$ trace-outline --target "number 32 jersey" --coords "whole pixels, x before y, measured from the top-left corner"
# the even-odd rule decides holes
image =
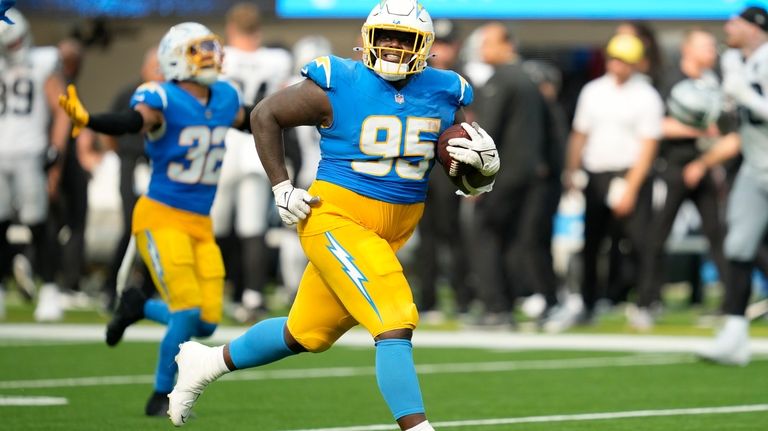
[[[145,136],[145,149],[153,167],[147,197],[172,207],[208,216],[215,195],[223,157],[225,152],[224,137],[237,116],[241,103],[237,90],[229,82],[219,81],[210,86],[209,101],[205,106],[192,95],[174,83],[168,82],[161,83],[149,82],[142,85],[135,91],[130,103],[131,109],[140,103],[163,112],[164,122],[160,129]]]
[[[333,56],[316,58],[302,69],[302,73],[327,92],[333,111],[333,123],[328,127],[319,127],[321,158],[316,179],[339,185],[364,196],[390,203],[407,204],[423,202],[426,197],[428,175],[434,165],[435,145],[439,134],[453,123],[456,110],[471,103],[473,96],[472,88],[463,78],[454,72],[427,67],[423,72],[413,75],[404,88],[398,90],[360,62]]]

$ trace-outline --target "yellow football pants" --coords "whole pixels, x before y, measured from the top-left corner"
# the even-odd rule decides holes
[[[151,275],[157,289],[172,312],[193,308],[200,308],[202,321],[212,323],[220,323],[222,313],[224,277],[225,273],[221,253],[214,239],[210,218],[170,207],[142,196],[138,201],[133,214],[133,232],[136,237],[138,250]]]
[[[297,341],[310,351],[319,352],[327,349],[345,332],[359,323],[374,336],[393,329],[414,329],[419,321],[411,290],[395,253],[412,234],[423,211],[423,204],[400,205],[387,203],[368,198],[326,182],[316,181],[308,192],[322,198],[321,204],[313,209],[309,217],[298,226],[302,246],[310,262],[303,275],[287,324],[290,332]]]

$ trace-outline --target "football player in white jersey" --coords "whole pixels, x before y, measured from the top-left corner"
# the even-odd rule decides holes
[[[15,24],[0,22],[0,282],[9,269],[12,256],[6,235],[14,216],[31,230],[36,257],[37,271],[44,283],[39,293],[38,305],[35,311],[35,318],[40,321],[54,321],[62,318],[58,288],[54,283],[54,269],[51,256],[46,256],[46,220],[48,213],[48,198],[55,195],[61,169],[60,160],[49,169],[46,176],[46,162],[50,147],[61,152],[66,145],[70,124],[66,114],[57,106],[58,95],[64,91],[64,83],[59,71],[60,61],[57,47],[33,47],[28,22],[17,9],[9,9],[5,15]]]
[[[267,251],[264,239],[271,202],[270,185],[256,152],[251,134],[230,128],[225,139],[227,151],[223,162],[218,190],[212,211],[215,233],[220,242],[231,233],[234,220],[234,233],[241,253],[235,253],[225,262],[236,258],[241,259],[242,277],[231,277],[234,281],[242,278],[242,283],[234,283],[232,317],[241,322],[257,320],[266,309],[262,293],[267,280]],[[291,71],[291,57],[284,49],[262,47],[261,22],[259,10],[253,3],[238,3],[227,12],[225,31],[227,44],[224,48],[223,76],[240,89],[242,99],[247,106],[253,106],[267,95],[272,94],[285,85]],[[231,253],[226,245],[222,243],[223,252],[227,255]]]
[[[724,244],[724,254],[729,264],[725,280],[726,291],[723,307],[726,322],[712,345],[697,353],[704,359],[728,365],[745,365],[750,361],[749,338],[749,321],[745,315],[751,294],[752,274],[756,252],[761,243],[768,225],[768,96],[768,11],[761,7],[748,7],[725,24],[726,42],[731,49],[722,54],[723,91],[738,107],[740,115],[739,133],[727,136],[701,157],[700,171],[737,154],[740,146],[743,160],[729,197],[727,212],[727,234]],[[683,175],[694,177],[697,173],[693,169]]]

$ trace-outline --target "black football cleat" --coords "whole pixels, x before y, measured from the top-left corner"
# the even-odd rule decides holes
[[[168,410],[169,404],[168,393],[153,392],[146,404],[145,409],[145,415],[152,417],[161,417],[168,418]]]
[[[127,327],[136,322],[144,318],[144,305],[148,299],[141,289],[137,287],[126,288],[120,297],[115,311],[111,320],[107,325],[106,338],[106,344],[109,346],[114,346],[120,342]]]

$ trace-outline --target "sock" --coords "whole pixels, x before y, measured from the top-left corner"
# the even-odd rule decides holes
[[[173,389],[175,377],[178,368],[174,359],[178,353],[180,344],[191,339],[197,327],[200,316],[200,310],[196,308],[187,310],[171,313],[168,322],[168,327],[165,335],[160,345],[159,356],[155,377],[155,391],[162,393],[170,393]]]
[[[379,388],[393,415],[396,420],[407,415],[425,412],[412,354],[412,345],[409,340],[401,339],[386,339],[376,342],[376,375]]]
[[[428,421],[425,421],[413,427],[405,431],[435,431],[434,429]]]
[[[160,300],[156,299],[150,299],[145,302],[144,307],[144,312],[145,318],[161,324],[168,325],[171,314],[169,309],[166,303]]]
[[[752,280],[753,262],[748,262],[732,260],[728,262],[728,276],[725,288],[725,296],[723,304],[723,312],[727,315],[745,315],[751,294],[752,286]]]
[[[212,323],[201,320],[198,323],[194,337],[210,337],[215,331],[217,327],[217,323]]]
[[[238,370],[264,365],[295,354],[286,344],[283,333],[288,318],[283,317],[264,320],[254,325],[245,333],[231,342],[228,347],[232,361]]]
[[[723,330],[729,334],[748,334],[749,330],[749,321],[745,316],[741,315],[728,315],[725,320]]]

